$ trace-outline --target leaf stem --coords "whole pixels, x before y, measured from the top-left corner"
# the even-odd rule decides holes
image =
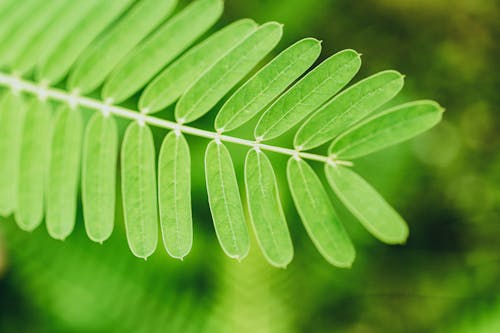
[[[153,126],[181,132],[190,135],[231,143],[282,154],[325,163],[332,163],[349,166],[353,164],[349,161],[333,160],[327,156],[299,151],[292,149],[265,144],[251,140],[244,139],[226,135],[193,127],[147,115],[134,110],[110,104],[109,101],[104,102],[91,98],[79,95],[75,92],[71,93],[60,89],[48,87],[42,84],[38,84],[25,80],[21,79],[15,75],[11,75],[0,72],[0,86],[8,87],[16,92],[23,92],[36,95],[43,100],[48,98],[57,101],[64,102],[74,107],[80,105],[93,110],[99,111],[106,115],[112,114],[122,118],[138,121],[141,124],[146,123]]]

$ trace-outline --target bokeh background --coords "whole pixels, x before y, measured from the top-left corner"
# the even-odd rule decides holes
[[[411,228],[410,238],[405,246],[386,246],[375,240],[340,206],[340,212],[357,248],[357,259],[351,270],[334,268],[321,258],[307,237],[287,192],[285,178],[280,178],[284,206],[295,245],[295,259],[286,270],[272,268],[263,259],[255,245],[247,259],[240,263],[225,258],[214,233],[204,187],[202,159],[206,141],[189,138],[193,159],[193,198],[195,238],[193,252],[182,262],[173,261],[161,248],[146,262],[133,256],[128,249],[119,204],[115,232],[103,246],[87,240],[80,215],[74,232],[64,243],[50,239],[43,225],[31,234],[19,230],[11,219],[0,220],[0,332],[327,332],[369,333],[382,332],[500,332],[500,74],[500,2],[490,0],[306,0],[227,0],[225,14],[219,26],[243,17],[250,17],[260,22],[275,20],[285,23],[285,37],[277,51],[301,38],[312,36],[323,40],[323,59],[340,49],[351,48],[363,53],[363,66],[358,78],[392,67],[407,75],[405,88],[399,101],[423,98],[436,99],[447,109],[444,121],[432,131],[410,142],[360,160],[355,166],[404,216]],[[236,167],[241,173],[244,150],[231,146]],[[273,162],[282,176],[285,159],[273,155]],[[158,145],[165,133],[158,130],[155,134]]]

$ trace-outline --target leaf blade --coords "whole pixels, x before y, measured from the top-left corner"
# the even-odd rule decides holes
[[[376,190],[361,177],[350,169],[340,166],[335,167],[325,163],[325,172],[329,183],[332,188],[341,201],[371,234],[383,242],[389,244],[400,244],[405,242],[408,236],[409,231],[406,223],[401,217],[381,196]]]
[[[250,242],[235,172],[232,160],[229,152],[223,144],[211,141],[207,147],[205,157],[205,162],[206,182],[209,202],[217,237],[222,248],[229,257],[241,260],[247,255],[250,247]]]
[[[330,140],[356,123],[368,115],[377,108],[384,104],[391,99],[403,88],[404,76],[397,72],[392,70],[380,72],[362,80],[345,90],[334,98],[319,110],[301,126],[294,139],[294,146],[300,150],[308,150],[316,147]]]
[[[277,137],[289,130],[308,115],[326,102],[348,83],[355,75],[358,71],[361,65],[360,55],[355,50],[344,50],[335,54],[324,61],[305,76],[270,106],[264,113],[259,120],[254,132],[255,137],[261,140],[269,140]]]
[[[179,133],[170,132],[165,138],[162,144],[159,157],[158,172],[160,215],[163,243],[169,255],[173,257],[181,260],[190,252],[192,245],[193,233],[191,203],[191,192],[190,173],[191,165],[189,147],[183,135]]]
[[[89,238],[93,241],[101,243],[110,237],[114,224],[116,189],[116,172],[118,152],[118,132],[116,124],[112,117],[106,117],[101,113],[95,113],[89,122],[85,131],[84,138],[82,160],[82,202],[84,219],[86,232]]]
[[[306,161],[302,160],[297,160],[292,157],[289,159],[287,167],[287,176],[289,185],[293,199],[305,228],[309,236],[322,256],[331,264],[335,266],[347,268],[351,267],[355,257],[355,251],[352,243],[334,209],[331,203],[327,193],[318,177]]]
[[[293,257],[293,246],[287,224],[279,197],[276,178],[271,164],[266,155],[262,152],[258,152],[253,149],[248,152],[245,162],[245,179],[247,198],[250,218],[260,247],[264,256],[271,265],[283,268],[289,264]]]
[[[282,35],[282,26],[275,22],[270,22],[263,25],[243,40],[239,45],[235,47],[199,78],[181,98],[176,106],[175,115],[177,121],[184,123],[193,121],[204,115],[238,83],[246,75],[256,66],[259,61],[275,47]]]
[[[123,140],[121,153],[122,179],[122,195],[125,225],[128,243],[133,254],[138,257],[146,259],[154,252],[157,246],[158,236],[158,214],[156,188],[155,153],[153,138],[150,128],[145,125],[140,125],[135,122],[129,125],[127,129]]]
[[[436,103],[432,101],[416,101],[396,106],[364,121],[348,131],[342,134],[333,141],[329,148],[329,155],[334,154],[337,158],[354,159],[363,156],[396,144],[409,139],[429,129],[434,126],[441,120],[442,114],[442,108]]]
[[[321,45],[318,40],[311,38],[307,38],[299,41],[283,51],[240,87],[226,102],[218,113],[215,122],[215,127],[219,132],[230,131],[239,127],[252,118],[258,113],[280,94],[312,65],[319,55],[321,51]]]

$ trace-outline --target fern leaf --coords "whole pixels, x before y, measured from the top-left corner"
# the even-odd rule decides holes
[[[105,83],[102,94],[105,99],[110,99],[117,103],[121,102],[136,92],[149,82],[163,67],[174,59],[214,24],[222,13],[223,5],[221,0],[197,0],[191,4],[155,31],[155,33],[139,44],[137,48],[121,61]],[[147,63],[143,59],[148,59]]]
[[[139,109],[144,113],[154,113],[174,103],[200,76],[238,43],[257,28],[257,24],[253,21],[249,19],[241,19],[225,27],[198,44],[168,67],[149,84],[141,96],[139,103]]]
[[[215,122],[215,127],[218,132],[223,132],[230,131],[239,127],[252,118],[280,94],[312,65],[319,55],[321,50],[321,46],[318,40],[311,38],[306,38],[294,44],[277,56],[236,91],[223,106],[217,115]]]
[[[48,173],[47,188],[46,224],[49,233],[53,238],[63,240],[70,235],[74,227],[76,216],[77,194],[78,190],[83,122],[81,115],[78,109],[73,109],[63,104],[59,109],[54,121],[50,147],[51,152]]]
[[[289,159],[287,169],[287,177],[293,200],[302,220],[307,232],[318,250],[327,261],[333,265],[340,267],[350,267],[354,261],[355,255],[355,250],[348,235],[334,210],[327,193],[318,177],[305,160],[298,160],[293,157]]]
[[[436,103],[432,101],[415,101],[394,107],[364,121],[338,137],[330,144],[329,153],[337,158],[348,159],[354,159],[388,147],[409,139],[433,127],[441,120],[443,109]]]
[[[21,142],[20,138],[21,134],[23,117],[25,112],[25,104],[20,94],[16,93],[6,92],[0,102],[0,131],[1,135],[0,146],[0,155],[2,159],[0,163],[0,216],[7,216],[13,213],[16,209],[17,189],[17,185],[19,169],[18,161]]]
[[[33,98],[26,112],[22,123],[21,142],[21,146],[19,160],[19,176],[17,192],[17,209],[15,215],[16,221],[21,229],[28,231],[32,231],[42,222],[44,214],[45,192],[45,181],[49,156],[51,108],[49,102],[41,100],[37,98]]]
[[[344,50],[330,57],[318,66],[297,83],[268,108],[259,120],[254,132],[256,138],[260,140],[268,140],[279,136],[294,126],[333,96],[349,82],[359,70],[361,63],[360,57],[358,53],[352,50]]]
[[[186,123],[191,122],[201,117],[213,108],[216,104],[221,99],[241,80],[274,48],[279,41],[282,35],[282,26],[275,22],[270,22],[261,26],[227,54],[204,74],[181,98],[178,103],[175,110],[175,116],[178,121],[182,123]]]
[[[241,260],[248,254],[250,246],[250,242],[238,186],[236,175],[230,153],[225,146],[220,142],[212,141],[208,144],[205,156],[205,175],[209,202],[216,233],[220,244],[225,253],[230,257]]]
[[[121,181],[124,215],[127,237],[130,248],[134,255],[141,258],[147,259],[155,250],[157,246],[158,234],[158,215],[156,181],[155,160],[155,151],[153,139],[151,131],[148,126],[133,122],[128,126],[123,140],[121,154],[121,161],[122,181]]]
[[[114,119],[101,113],[96,113],[92,117],[87,125],[84,138],[82,157],[82,202],[85,225],[87,234],[91,240],[102,243],[110,236],[113,229],[115,208],[116,173],[118,150],[118,136],[117,127]]]
[[[394,70],[388,70],[373,75],[357,83],[337,96],[324,106],[317,112],[305,123],[302,126],[296,134],[294,140],[294,146],[300,150],[308,150],[316,147],[330,140],[356,123],[368,115],[373,111],[391,99],[402,89],[404,81],[404,76]]]
[[[88,46],[107,26],[121,15],[125,11],[133,0],[117,0],[109,1],[89,0],[95,4],[82,21],[63,39],[44,61],[40,64],[37,70],[37,76],[39,81],[46,82],[50,84],[56,84],[66,75],[78,57]]]
[[[245,162],[245,180],[249,212],[250,217],[258,242],[263,254],[270,264],[275,266],[284,268],[289,264],[293,257],[293,247],[287,224],[280,200],[277,183],[273,168],[270,161],[263,152],[253,149],[248,152]]]
[[[361,177],[357,174],[349,169],[341,166],[333,166],[329,164],[325,164],[325,172],[329,183],[334,191],[342,202],[373,236],[386,243],[391,244],[395,244],[404,243],[408,236],[408,228],[405,222],[397,212],[382,198],[378,192]]]
[[[159,157],[158,170],[158,174],[160,213],[161,226],[164,245],[167,251],[171,256],[182,260],[191,250],[193,234],[192,226],[191,205],[191,186],[190,181],[191,167],[189,147],[185,138],[182,134],[172,131],[165,138],[162,144]]]
[[[106,77],[116,65],[119,61],[172,12],[176,4],[176,0],[166,0],[158,2],[157,0],[142,0],[135,5],[113,28],[92,43],[80,57],[76,65],[69,78],[68,83],[70,90],[78,89],[79,93],[86,93],[92,91],[103,82]]]

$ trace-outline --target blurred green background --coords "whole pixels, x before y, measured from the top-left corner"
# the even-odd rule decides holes
[[[426,98],[435,99],[447,109],[444,122],[430,132],[412,141],[357,162],[356,167],[409,222],[411,234],[405,246],[386,246],[375,240],[343,209],[338,207],[358,252],[353,268],[348,270],[334,268],[321,258],[307,237],[287,192],[284,177],[280,178],[283,201],[295,245],[295,259],[285,271],[268,266],[254,245],[249,257],[240,263],[225,258],[217,242],[208,207],[202,169],[202,159],[206,141],[189,138],[193,157],[193,197],[195,238],[193,252],[182,263],[169,258],[161,248],[146,262],[131,255],[125,238],[120,206],[113,236],[103,246],[87,240],[80,215],[74,233],[64,242],[51,240],[43,226],[31,234],[19,230],[11,219],[0,221],[0,332],[342,332],[355,333],[388,332],[500,332],[500,93],[500,2],[484,0],[359,0],[227,0],[222,25],[242,17],[250,17],[260,22],[275,20],[285,23],[285,36],[279,50],[302,37],[312,36],[323,40],[323,58],[341,49],[352,48],[364,54],[362,70],[357,79],[384,69],[394,68],[407,75],[405,88],[399,100]],[[241,171],[245,150],[231,146],[236,168]],[[272,156],[279,175],[283,176],[284,157]],[[156,131],[157,144],[165,133]]]

